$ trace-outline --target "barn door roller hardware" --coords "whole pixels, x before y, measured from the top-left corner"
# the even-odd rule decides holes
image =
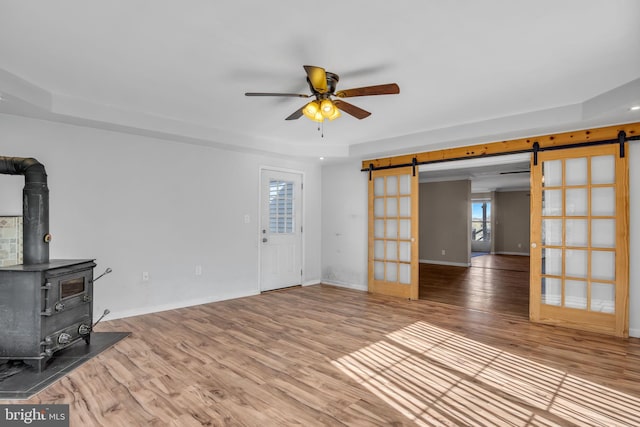
[[[361,169],[361,172],[368,172],[370,180],[372,171],[408,167],[413,167],[415,177],[416,166],[420,165],[455,161],[498,156],[525,153],[533,153],[533,164],[538,165],[538,152],[565,149],[585,147],[612,144],[620,144],[620,158],[625,157],[625,143],[629,141],[635,141],[640,140],[640,135],[631,137],[627,137],[625,131],[620,131],[617,138],[613,139],[597,141],[589,141],[581,143],[541,147],[537,141],[533,143],[532,148],[530,149],[491,154],[482,154],[474,156],[456,157],[452,158],[435,160],[418,162],[416,157],[413,157],[411,163],[375,167],[372,162],[367,169]]]

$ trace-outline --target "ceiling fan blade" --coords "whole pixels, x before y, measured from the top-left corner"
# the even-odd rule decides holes
[[[339,109],[359,119],[363,119],[371,115],[371,113],[356,106],[347,102],[339,100],[334,100],[334,105]]]
[[[286,120],[294,120],[298,119],[303,115],[303,111],[302,111],[304,107],[297,110],[285,119]]]
[[[305,65],[304,68],[307,74],[309,82],[313,89],[319,93],[326,93],[328,89],[326,72],[323,68],[314,66]]]
[[[311,96],[311,95],[300,94],[286,93],[272,93],[252,92],[248,92],[244,94],[246,95],[244,96],[266,96],[287,97],[296,97],[307,98]]]
[[[335,96],[343,98],[348,97],[364,96],[379,95],[398,94],[400,91],[399,86],[395,83],[391,83],[389,84],[377,85],[350,89],[338,91]]]

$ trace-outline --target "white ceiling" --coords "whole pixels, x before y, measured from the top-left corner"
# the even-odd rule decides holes
[[[544,0],[528,1],[486,0],[429,1],[328,0],[318,3],[306,1],[114,0],[97,2],[82,0],[0,0],[0,112],[36,117],[205,145],[297,156],[362,159],[407,152],[639,121],[640,113],[628,108],[640,102],[640,0]],[[340,75],[339,89],[394,82],[402,88],[399,95],[352,98],[348,101],[373,113],[362,122],[346,114],[325,126],[322,138],[316,124],[303,117],[296,121],[283,120],[306,102],[300,98],[245,98],[246,91],[309,93],[303,68],[304,64],[320,66]]]
[[[419,166],[419,179],[420,183],[459,180],[471,180],[471,193],[483,193],[495,191],[503,191],[530,190],[530,161],[531,154],[527,153],[516,154],[495,156],[463,160],[426,164]]]

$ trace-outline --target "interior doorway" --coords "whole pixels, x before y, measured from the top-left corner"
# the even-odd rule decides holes
[[[529,318],[529,295],[530,263],[529,255],[530,217],[530,154],[517,154],[420,166],[420,244],[419,297],[423,299],[480,310],[512,315],[524,318]]]

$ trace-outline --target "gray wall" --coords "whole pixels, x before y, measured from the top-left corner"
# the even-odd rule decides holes
[[[469,222],[471,185],[469,180],[420,183],[419,206],[420,225],[419,232],[419,258],[423,261],[450,264],[468,265],[469,261],[470,239],[470,220]],[[441,254],[444,249],[445,255]]]
[[[529,254],[530,224],[530,202],[529,191],[512,191],[508,192],[495,192],[495,213],[496,215],[494,228],[495,252],[505,254]]]

